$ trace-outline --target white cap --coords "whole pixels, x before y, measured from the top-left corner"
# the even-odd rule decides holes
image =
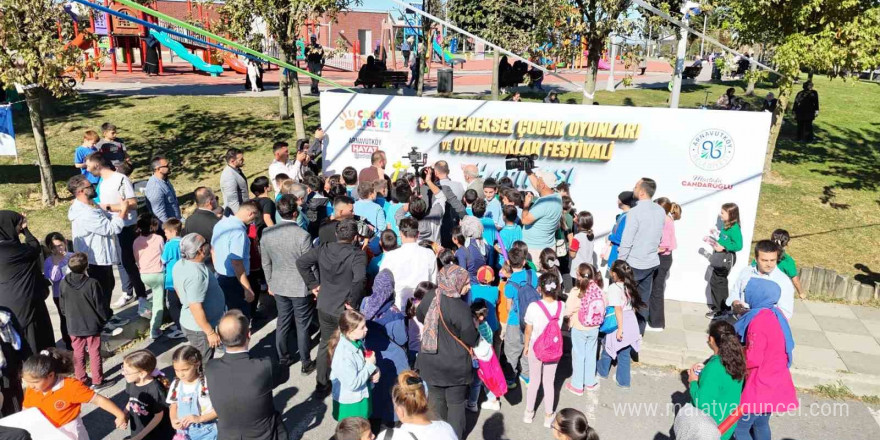
[[[555,173],[543,170],[537,170],[533,172],[536,176],[536,177],[542,180],[547,186],[551,188],[555,188],[557,184],[557,178]]]

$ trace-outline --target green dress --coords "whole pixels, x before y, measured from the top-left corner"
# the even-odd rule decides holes
[[[332,403],[332,415],[336,421],[341,421],[346,418],[353,417],[360,417],[365,419],[369,419],[372,410],[371,397],[368,397],[356,403],[342,404],[335,400]],[[363,343],[362,339],[357,341],[349,341],[362,352],[364,351]],[[340,338],[340,343],[349,340],[346,338]]]
[[[743,386],[742,380],[735,380],[726,372],[719,355],[713,355],[706,363],[697,381],[691,381],[689,389],[693,405],[710,415],[719,426],[735,409],[739,404]],[[720,439],[725,440],[730,439],[734,433],[735,424]]]

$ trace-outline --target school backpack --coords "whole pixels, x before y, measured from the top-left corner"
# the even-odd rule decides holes
[[[563,345],[562,334],[560,329],[559,320],[562,309],[562,302],[557,300],[557,311],[552,317],[541,300],[536,302],[550,322],[547,325],[535,341],[532,349],[537,359],[544,363],[553,363],[559,361],[562,355]]]
[[[532,303],[540,300],[541,296],[533,285],[532,280],[533,274],[531,269],[525,269],[526,275],[526,279],[524,283],[517,283],[508,281],[508,284],[516,290],[517,290],[517,302],[521,328],[524,332],[525,326],[524,315],[529,305]]]
[[[601,325],[605,317],[606,305],[603,293],[595,282],[590,282],[586,292],[584,292],[581,301],[581,306],[578,313],[578,319],[581,324],[586,327],[597,327]]]

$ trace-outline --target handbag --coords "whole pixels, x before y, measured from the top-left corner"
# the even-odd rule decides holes
[[[716,269],[720,269],[730,271],[734,265],[736,260],[735,254],[731,252],[727,251],[723,251],[719,252],[715,251],[710,257],[709,260],[710,266]]]
[[[443,316],[441,305],[438,301],[438,309],[440,321],[445,329],[455,341],[463,347],[467,352],[471,358],[471,362],[472,366],[477,360],[474,355],[473,349],[466,344],[457,337],[448,327]],[[443,295],[438,292],[437,295]]]
[[[599,329],[600,333],[608,334],[617,330],[618,326],[617,318],[614,312],[614,306],[606,306],[605,318],[602,324]]]

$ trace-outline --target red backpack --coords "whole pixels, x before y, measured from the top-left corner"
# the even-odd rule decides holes
[[[533,347],[533,351],[537,359],[544,363],[555,363],[561,359],[563,348],[563,340],[559,322],[562,309],[562,305],[561,301],[557,301],[557,310],[554,316],[551,316],[543,302],[540,300],[536,302],[550,322],[549,323],[535,341]]]
[[[596,283],[591,281],[586,291],[581,298],[581,306],[578,312],[578,319],[581,324],[586,327],[598,327],[603,323],[606,312],[606,304],[603,292]]]

